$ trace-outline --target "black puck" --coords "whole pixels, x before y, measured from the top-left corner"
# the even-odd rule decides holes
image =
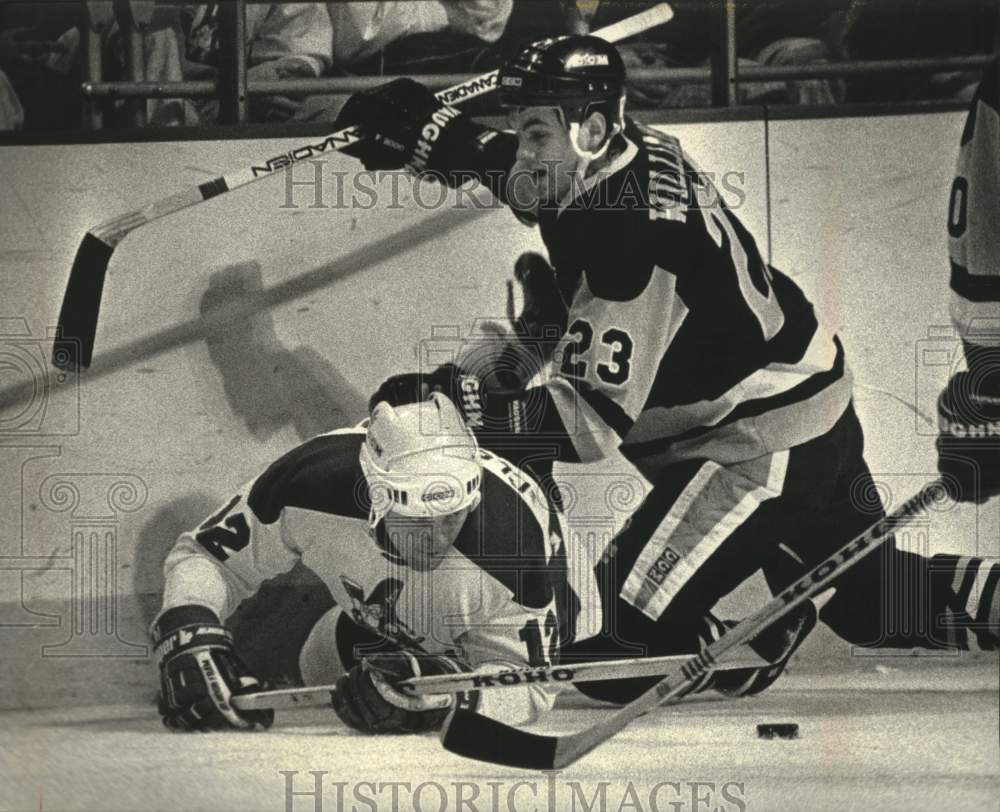
[[[783,739],[793,739],[798,738],[799,732],[799,726],[795,723],[767,723],[757,725],[757,734],[759,738],[768,739],[782,738]]]

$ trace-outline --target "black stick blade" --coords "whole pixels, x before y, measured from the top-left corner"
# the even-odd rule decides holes
[[[114,248],[88,232],[78,249],[70,274],[58,321],[52,356],[52,366],[68,371],[89,368],[92,359],[105,276]]]
[[[442,744],[446,750],[465,757],[502,765],[533,770],[551,770],[555,768],[555,751],[557,741],[555,737],[532,734],[509,726],[469,710],[459,708],[455,711],[442,735]]]

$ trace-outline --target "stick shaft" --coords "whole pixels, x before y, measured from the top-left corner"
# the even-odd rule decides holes
[[[412,678],[395,686],[411,696],[420,696],[521,687],[529,684],[582,682],[659,676],[689,660],[689,655],[670,656],[594,662],[505,670],[489,674],[451,674]],[[328,705],[335,690],[334,684],[258,692],[234,697],[233,704],[240,710],[274,709],[322,705]],[[714,669],[718,671],[763,667],[770,663],[747,649],[718,663]]]

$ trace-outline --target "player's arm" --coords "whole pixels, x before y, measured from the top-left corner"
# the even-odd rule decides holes
[[[1000,493],[1000,206],[1000,114],[998,104],[998,63],[990,65],[973,101],[962,136],[957,171],[950,198],[948,218],[951,299],[950,308],[953,323],[962,339],[968,369],[952,376],[938,402],[940,435],[937,442],[940,471],[956,485],[960,500],[981,502]]]
[[[248,485],[194,530],[182,534],[165,561],[164,603],[152,627],[161,678],[160,712],[165,725],[176,730],[247,729],[270,726],[274,712],[237,712],[230,700],[234,694],[260,690],[260,683],[241,658],[223,621],[242,600],[257,591],[263,581],[290,569],[301,555],[284,541],[281,520],[264,524],[247,503]]]
[[[547,378],[537,386],[525,387],[526,376],[518,363],[521,356],[467,358],[429,373],[411,373],[394,376],[383,383],[370,402],[403,403],[426,397],[431,390],[448,392],[485,448],[508,454],[520,443],[536,447],[540,438],[555,445],[563,462],[589,462],[608,456],[620,445],[646,402],[660,362],[687,311],[675,292],[675,276],[658,267],[649,265],[588,274],[588,283],[595,295],[590,307],[574,315],[553,355],[559,364],[551,366]]]
[[[455,189],[473,180],[487,187],[496,198],[508,205],[524,221],[533,222],[533,204],[518,199],[510,173],[515,161],[517,139],[514,134],[493,129],[477,123],[468,115],[439,101],[425,86],[409,78],[404,78],[352,95],[337,116],[335,128],[360,127],[366,138],[343,151],[359,158],[368,170],[407,169],[418,176],[436,179]]]
[[[558,641],[558,633],[554,602],[542,610],[528,608],[509,598],[497,606],[477,607],[476,617],[467,619],[466,629],[454,638],[461,654],[433,654],[408,650],[389,651],[367,656],[339,679],[334,693],[333,706],[340,719],[351,728],[369,734],[392,733],[421,733],[440,729],[450,711],[456,704],[512,725],[528,724],[551,706],[559,689],[558,683],[529,683],[518,689],[509,689],[501,692],[471,691],[459,696],[439,695],[410,696],[397,689],[398,683],[413,677],[464,672],[492,674],[502,670],[551,664]]]
[[[550,665],[555,662],[559,639],[554,603],[542,611],[521,606],[512,600],[486,624],[471,627],[459,640],[473,672],[487,675],[498,671]],[[501,691],[484,690],[471,697],[465,698],[464,707],[512,726],[530,724],[551,708],[561,687],[559,683],[527,683],[520,688]]]

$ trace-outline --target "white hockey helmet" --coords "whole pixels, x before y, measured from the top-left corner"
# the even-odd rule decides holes
[[[442,393],[433,393],[427,401],[393,407],[384,401],[376,405],[367,426],[367,438],[360,451],[360,464],[367,482],[371,503],[370,523],[373,527],[388,512],[411,517],[431,517],[453,513],[479,504],[482,469],[477,441],[456,406]]]

